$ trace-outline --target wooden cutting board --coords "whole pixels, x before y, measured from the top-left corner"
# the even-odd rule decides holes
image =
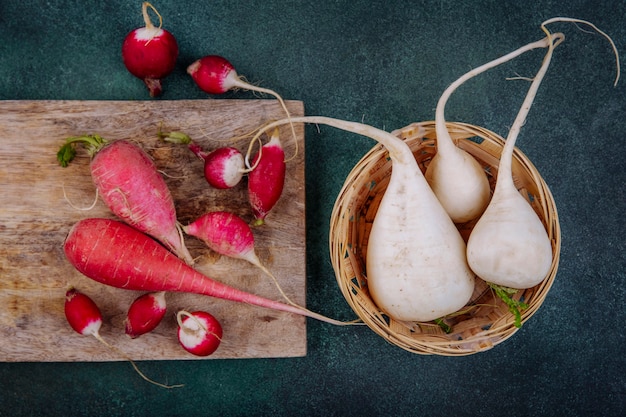
[[[66,137],[96,133],[109,140],[128,139],[138,142],[153,158],[166,179],[175,200],[179,222],[186,225],[207,211],[228,210],[252,221],[245,180],[231,190],[212,190],[203,178],[203,162],[182,145],[165,144],[156,137],[160,125],[164,131],[184,131],[207,151],[223,145],[232,145],[246,153],[249,139],[242,137],[268,121],[282,118],[286,115],[275,100],[204,100],[168,101],[0,101],[0,189],[3,197],[0,206],[0,360],[9,362],[24,361],[110,361],[125,360],[90,336],[81,336],[70,328],[64,317],[64,294],[71,285],[90,296],[101,308],[104,318],[101,336],[136,360],[198,359],[178,346],[175,314],[179,309],[208,311],[219,319],[224,329],[223,342],[211,358],[293,357],[306,355],[306,320],[300,316],[191,294],[167,293],[168,312],[163,322],[151,333],[132,340],[124,334],[123,323],[128,306],[141,293],[108,287],[90,280],[78,273],[65,259],[61,246],[71,225],[83,217],[114,217],[100,200],[88,211],[96,196],[89,170],[89,157],[81,147],[69,167],[63,168],[56,162],[56,153]],[[263,226],[254,229],[257,252],[261,260],[275,275],[286,294],[302,306],[305,302],[305,230],[304,131],[301,125],[296,127],[299,152],[287,165],[287,176],[283,195]],[[198,258],[197,269],[216,279],[265,297],[282,300],[281,295],[270,278],[246,262],[218,256],[193,237],[185,237],[191,254]],[[281,139],[288,159],[295,154],[295,141],[289,128],[281,128]],[[287,101],[292,116],[304,115],[303,102]]]

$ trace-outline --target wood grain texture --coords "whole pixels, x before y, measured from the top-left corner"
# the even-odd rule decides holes
[[[203,213],[214,210],[230,210],[251,221],[245,181],[230,190],[212,190],[203,178],[203,163],[184,146],[161,142],[157,136],[159,125],[165,131],[184,131],[207,151],[226,144],[238,147],[245,154],[249,139],[232,139],[249,133],[266,122],[285,117],[276,100],[206,100],[169,101],[0,101],[0,188],[3,198],[0,208],[0,361],[113,361],[125,360],[94,339],[76,334],[66,323],[63,310],[65,292],[71,285],[92,297],[102,310],[105,319],[100,335],[136,360],[198,359],[180,348],[176,339],[176,310],[208,310],[221,321],[224,329],[223,343],[211,358],[293,357],[306,355],[306,320],[301,316],[191,294],[171,293],[167,295],[168,315],[154,332],[133,340],[124,335],[123,322],[128,306],[141,293],[108,287],[85,278],[68,263],[62,251],[62,243],[72,224],[86,217],[114,217],[99,199],[91,210],[79,210],[91,206],[96,196],[89,170],[89,156],[80,148],[77,157],[67,168],[59,167],[55,154],[67,136],[97,133],[109,140],[126,139],[136,141],[151,155],[164,175],[175,201],[179,222],[188,224]],[[283,195],[263,226],[254,229],[258,256],[276,276],[287,295],[301,305],[305,305],[305,233],[304,128],[297,125],[298,155],[287,164],[287,177]],[[265,297],[281,300],[281,296],[270,278],[246,262],[219,257],[194,238],[185,237],[191,255],[198,258],[197,269],[216,279]],[[281,128],[281,138],[287,157],[294,156],[295,144],[289,127]],[[292,116],[304,115],[304,107],[300,101],[287,101]]]

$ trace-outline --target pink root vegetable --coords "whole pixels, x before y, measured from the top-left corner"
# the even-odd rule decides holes
[[[290,305],[267,299],[235,288],[211,279],[183,262],[148,236],[121,222],[109,219],[84,219],[75,224],[70,231],[64,243],[64,253],[71,264],[82,274],[96,281],[111,286],[131,290],[153,292],[163,291],[195,293],[301,315],[337,325],[355,324],[351,322],[346,323],[331,319],[302,307]]]
[[[165,292],[162,291],[154,293],[147,293],[142,295],[135,299],[129,308],[125,322],[125,333],[132,338],[136,338],[155,329],[159,325],[166,313],[166,307]]]
[[[178,53],[178,47],[175,37],[169,32],[162,28],[162,18],[150,3],[144,2],[142,6],[142,12],[145,23],[145,27],[135,29],[126,36],[122,46],[122,56],[124,64],[131,74],[143,80],[147,87],[152,98],[162,94],[162,79],[171,73],[175,66]],[[148,14],[148,6],[158,15],[160,23],[158,28],[153,25]]]
[[[286,301],[290,304],[295,305],[283,291],[274,275],[261,262],[255,250],[255,245],[254,236],[252,230],[248,224],[236,214],[224,211],[208,212],[203,215],[190,224],[183,227],[184,232],[201,240],[212,250],[221,255],[237,259],[245,260],[257,267],[267,274],[274,282]]]
[[[180,144],[187,144],[190,150],[199,158],[204,161],[204,175],[207,182],[213,187],[217,189],[227,189],[236,186],[241,180],[245,172],[245,166],[243,154],[236,148],[232,147],[224,147],[218,148],[208,153],[203,150],[198,144],[193,142],[187,134],[180,132],[171,132],[167,133],[159,132],[159,137],[168,142]]]
[[[260,151],[255,156],[252,163],[252,169],[248,176],[248,196],[255,218],[253,225],[258,226],[265,223],[265,218],[278,201],[282,193],[284,185],[286,168],[284,151],[280,141],[277,128],[272,135],[270,141],[266,144],[262,146]]]
[[[167,185],[150,157],[138,146],[123,140],[108,142],[97,135],[68,138],[56,156],[63,167],[67,166],[76,154],[75,144],[83,142],[92,158],[90,165],[91,174],[99,195],[114,214],[130,225],[158,240],[188,263],[193,265],[193,260],[185,245],[180,227],[177,221],[173,199]]]
[[[78,333],[82,335],[90,335],[94,337],[108,348],[114,351],[122,356],[130,362],[136,372],[145,380],[151,383],[164,388],[169,388],[182,387],[182,385],[165,385],[152,380],[140,371],[130,357],[118,348],[110,344],[102,338],[99,332],[103,322],[101,312],[97,305],[90,297],[71,287],[66,293],[64,310],[66,318],[71,327]]]
[[[208,356],[215,352],[221,343],[223,332],[222,327],[218,320],[212,315],[203,311],[197,311],[190,313],[185,311],[181,311],[177,313],[178,329],[177,334],[180,345],[187,351],[197,356]]]

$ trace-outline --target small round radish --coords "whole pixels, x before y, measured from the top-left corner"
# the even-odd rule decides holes
[[[71,288],[66,292],[64,309],[66,318],[71,327],[77,332],[82,335],[91,335],[108,348],[122,356],[130,362],[136,372],[146,381],[164,388],[170,388],[181,387],[184,385],[165,385],[152,380],[142,373],[134,362],[128,355],[118,348],[110,344],[100,336],[99,331],[102,325],[102,315],[100,310],[94,301],[88,296],[80,292],[74,288]]]
[[[232,188],[240,182],[245,172],[245,164],[243,155],[239,150],[233,147],[221,147],[207,153],[186,134],[182,132],[174,132],[165,133],[159,131],[159,137],[164,140],[172,143],[183,144],[187,144],[190,150],[198,157],[204,161],[204,173],[206,181],[213,187],[219,189],[225,189]]]
[[[173,71],[178,55],[178,46],[175,38],[170,32],[161,28],[162,18],[150,3],[144,2],[142,6],[142,12],[145,23],[145,27],[138,28],[129,33],[123,42],[122,53],[123,62],[130,73],[144,81],[152,98],[160,95],[162,91],[162,79]],[[159,16],[159,28],[153,25],[148,14],[148,6]]]
[[[252,164],[253,169],[248,175],[248,195],[255,219],[253,225],[258,226],[265,223],[265,218],[278,201],[281,195],[284,185],[286,168],[285,159],[285,155],[278,134],[278,129],[275,129],[270,141],[262,147],[260,151],[254,158]]]
[[[215,352],[220,345],[223,333],[221,325],[217,319],[209,313],[202,311],[196,311],[191,313],[184,311],[179,311],[177,315],[177,320],[179,325],[178,332],[178,339],[182,347],[187,351],[198,356],[207,356]]]
[[[243,176],[245,167],[244,162],[244,158],[241,152],[237,149],[233,147],[222,147],[212,151],[205,156],[204,174],[208,183],[215,188],[220,189],[225,189],[232,188],[240,182]]]
[[[99,333],[102,323],[102,315],[99,308],[91,298],[71,287],[66,293],[65,302],[65,312],[66,318],[71,327],[77,332],[82,335],[91,335],[95,337],[99,340],[101,339]]]
[[[166,312],[166,307],[165,292],[162,291],[154,293],[147,293],[142,295],[135,299],[129,308],[125,322],[125,333],[132,338],[136,338],[155,329],[159,324],[163,318]]]

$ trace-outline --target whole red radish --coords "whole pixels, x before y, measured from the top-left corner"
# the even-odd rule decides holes
[[[204,161],[204,176],[208,183],[213,187],[219,189],[225,189],[232,188],[240,182],[245,172],[245,166],[243,154],[236,148],[232,147],[221,147],[207,153],[186,134],[181,132],[171,132],[167,133],[159,132],[159,136],[166,141],[173,143],[183,144],[187,144],[190,150],[198,157]]]
[[[100,340],[99,330],[102,324],[102,315],[100,310],[92,299],[74,288],[70,288],[66,293],[65,300],[65,305],[64,309],[66,318],[71,327],[77,332],[82,335],[91,335]]]
[[[96,304],[90,297],[74,288],[71,288],[66,292],[64,309],[66,318],[71,327],[77,332],[82,335],[89,335],[93,336],[100,342],[110,349],[121,355],[130,362],[136,372],[145,380],[160,387],[167,388],[181,387],[183,385],[165,385],[152,380],[140,371],[136,365],[129,356],[116,347],[110,344],[102,338],[99,332],[102,325],[102,315],[100,310]]]
[[[76,154],[75,145],[82,142],[92,157],[90,165],[91,175],[100,196],[114,214],[132,226],[158,240],[188,263],[193,265],[193,260],[185,245],[177,219],[173,199],[165,181],[157,169],[153,160],[139,146],[124,140],[109,142],[97,135],[68,138],[57,154],[57,158],[62,166],[67,166]]]
[[[145,2],[141,5],[145,26],[131,31],[126,37],[122,46],[122,56],[124,64],[131,74],[143,80],[147,87],[152,98],[162,94],[162,79],[171,73],[175,66],[178,55],[178,46],[175,37],[168,31],[162,28],[162,17],[150,3]],[[159,28],[153,25],[148,14],[148,6],[159,16]]]
[[[178,326],[179,325],[177,334],[179,342],[186,351],[198,356],[208,356],[215,352],[220,345],[223,333],[222,327],[218,320],[212,315],[203,311],[196,311],[191,313],[184,311],[180,311],[177,315]]]
[[[285,160],[285,155],[276,129],[272,135],[270,141],[261,148],[260,152],[255,155],[252,164],[253,169],[248,175],[248,196],[255,218],[253,225],[258,226],[264,224],[266,216],[275,205],[281,196],[284,187],[286,167]]]
[[[260,269],[268,275],[273,280],[280,292],[288,303],[295,305],[283,291],[276,278],[267,267],[263,265],[255,251],[255,244],[253,232],[248,224],[236,214],[224,211],[208,212],[203,215],[187,226],[183,226],[183,230],[188,234],[201,240],[212,250],[222,255],[233,258],[246,260]]]
[[[83,275],[106,285],[131,290],[152,292],[163,291],[195,293],[301,315],[338,325],[354,324],[340,322],[310,311],[303,307],[281,303],[243,291],[209,278],[185,263],[154,240],[136,229],[116,220],[91,218],[78,221],[70,230],[64,244],[64,253],[69,262]]]
[[[162,320],[166,312],[166,307],[165,292],[161,291],[154,293],[147,293],[142,295],[135,299],[129,308],[125,322],[125,333],[132,338],[136,338],[155,329]]]

